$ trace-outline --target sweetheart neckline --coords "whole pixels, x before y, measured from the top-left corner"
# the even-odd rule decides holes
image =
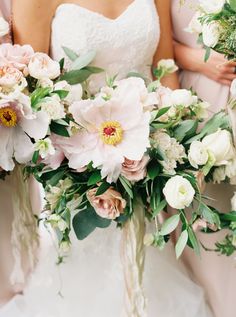
[[[111,22],[115,22],[119,20],[127,14],[131,8],[135,5],[138,0],[133,0],[125,9],[122,13],[115,18],[110,18],[101,13],[94,11],[93,11],[82,6],[78,4],[74,3],[63,3],[58,6],[56,10],[56,13],[61,7],[66,6],[74,6],[86,12],[91,14],[102,18]]]

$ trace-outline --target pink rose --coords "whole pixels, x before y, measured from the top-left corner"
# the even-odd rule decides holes
[[[7,87],[13,87],[16,85],[20,85],[23,81],[24,78],[23,75],[18,69],[11,66],[3,66],[5,67],[0,67],[0,86]]]
[[[145,178],[146,174],[147,174],[146,167],[149,161],[150,157],[146,155],[139,161],[130,160],[126,158],[123,164],[122,165],[122,169],[121,173],[127,180],[137,182]]]
[[[27,65],[28,67],[28,64],[34,52],[33,48],[29,45],[24,45],[22,46],[18,45],[6,44],[2,44],[0,47],[0,65],[6,64],[7,63],[20,70],[24,70]]]
[[[93,207],[98,215],[103,218],[111,219],[111,220],[115,219],[121,215],[124,211],[124,209],[126,206],[126,202],[122,197],[120,193],[115,190],[111,187],[105,192],[105,193],[99,196],[96,196],[97,188],[92,189],[87,192],[87,197],[90,203]]]

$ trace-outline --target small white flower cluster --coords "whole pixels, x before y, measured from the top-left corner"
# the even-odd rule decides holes
[[[50,208],[52,211],[56,208],[59,201],[59,200],[65,191],[70,188],[73,184],[72,180],[69,178],[62,180],[61,179],[57,185],[58,186],[50,186],[48,191],[45,192],[46,199],[50,206]]]
[[[55,149],[52,143],[51,139],[47,138],[45,139],[36,141],[35,145],[34,143],[35,151],[38,151],[42,159],[44,159],[48,157],[50,155],[54,155],[55,153]]]
[[[171,138],[168,134],[162,131],[158,131],[152,135],[152,138],[154,147],[159,148],[162,153],[163,153],[165,160],[159,162],[162,164],[165,173],[170,175],[174,175],[176,174],[175,170],[177,167],[177,163],[183,163],[183,159],[187,157],[185,151],[184,147],[180,144],[179,144],[175,138]]]

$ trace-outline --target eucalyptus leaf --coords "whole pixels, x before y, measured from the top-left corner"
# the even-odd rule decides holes
[[[187,230],[188,232],[189,238],[191,245],[193,248],[195,252],[199,257],[200,255],[200,246],[196,236],[192,228],[190,227],[189,226]]]
[[[153,209],[153,217],[156,217],[160,212],[164,210],[164,209],[167,205],[167,203],[165,199],[164,199],[158,204],[157,205],[155,209]]]
[[[94,59],[96,55],[96,51],[92,50],[87,53],[87,54],[77,57],[74,61],[71,66],[71,70],[80,70],[85,67],[89,65]]]
[[[67,56],[71,61],[75,61],[79,56],[77,53],[70,49],[71,48],[65,47],[63,46],[62,48]]]
[[[195,120],[185,120],[175,129],[174,134],[175,138],[180,142],[185,139],[193,136],[196,132],[198,126],[198,122]]]
[[[188,231],[186,230],[184,230],[181,234],[176,244],[175,249],[177,260],[180,257],[183,252],[185,247],[186,247],[188,240]]]
[[[179,223],[180,219],[180,215],[176,215],[172,216],[165,221],[162,226],[160,232],[160,234],[164,236],[165,235],[167,235],[174,231],[177,227]]]
[[[68,72],[64,74],[60,77],[60,80],[64,80],[68,82],[71,85],[75,85],[81,83],[82,83],[87,80],[92,73],[88,70],[86,69],[83,69],[79,70],[73,70]]]
[[[132,200],[133,198],[133,194],[132,187],[128,180],[127,181],[124,177],[120,176],[119,179],[122,185],[130,197]]]
[[[47,182],[48,185],[55,186],[58,184],[59,180],[61,180],[63,177],[65,173],[65,170],[61,170],[59,171],[50,178]]]

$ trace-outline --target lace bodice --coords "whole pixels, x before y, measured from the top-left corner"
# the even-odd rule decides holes
[[[113,76],[118,74],[118,78],[123,78],[131,71],[139,72],[149,77],[150,75],[150,66],[159,41],[160,32],[159,19],[154,2],[154,0],[134,0],[120,16],[115,19],[110,19],[100,14],[84,8],[76,4],[68,3],[60,5],[57,9],[52,24],[51,51],[52,56],[58,60],[65,56],[61,46],[69,47],[79,54],[84,54],[91,50],[96,50],[96,57],[93,64],[106,70],[107,74]],[[90,84],[92,90],[104,85],[105,77],[104,73],[92,77]]]

